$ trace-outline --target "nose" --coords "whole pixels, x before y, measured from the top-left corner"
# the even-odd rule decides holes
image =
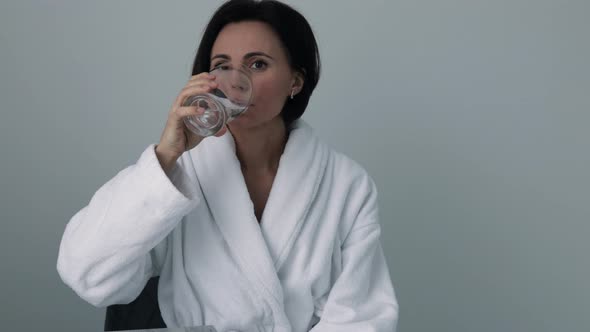
[[[233,70],[231,74],[230,80],[232,88],[237,90],[241,92],[246,92],[249,88],[249,84],[248,82],[241,72],[237,70]]]

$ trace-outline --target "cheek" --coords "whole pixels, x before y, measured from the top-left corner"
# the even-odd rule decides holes
[[[256,104],[260,103],[269,106],[281,107],[285,100],[286,92],[287,88],[285,86],[284,82],[279,81],[275,79],[261,79],[256,82],[254,88],[254,99],[256,100]]]

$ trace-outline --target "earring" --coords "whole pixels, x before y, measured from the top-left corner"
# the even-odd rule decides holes
[[[291,92],[290,99],[293,100],[294,96],[294,90],[296,89],[292,89]]]

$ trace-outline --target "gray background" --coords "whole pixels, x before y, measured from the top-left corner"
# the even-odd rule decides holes
[[[434,0],[308,1],[290,1],[308,18],[318,36],[324,68],[323,75],[305,117],[328,143],[365,165],[379,186],[384,246],[401,307],[399,331],[588,331],[590,327],[590,240],[590,153],[590,72],[590,1],[545,0],[447,1]],[[121,169],[134,162],[147,145],[158,141],[171,103],[188,78],[200,34],[219,1],[4,1],[0,2],[0,216],[1,220],[0,251],[2,257],[0,321],[4,329],[82,331],[101,331],[104,311],[85,303],[62,283],[55,269],[59,240],[69,218],[86,204],[96,189]]]

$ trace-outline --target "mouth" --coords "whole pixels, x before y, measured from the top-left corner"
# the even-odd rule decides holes
[[[235,100],[229,99],[230,102],[236,105],[244,106],[247,105],[247,107],[253,106],[253,104],[247,104],[247,101],[237,100]]]

